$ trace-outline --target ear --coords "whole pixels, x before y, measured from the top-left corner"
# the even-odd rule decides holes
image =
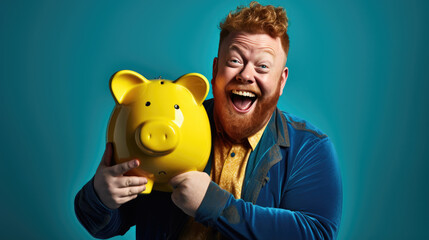
[[[209,85],[208,81],[203,75],[196,73],[191,73],[184,75],[173,82],[175,83],[183,86],[189,90],[191,92],[195,99],[197,104],[201,105],[207,96],[207,95],[209,91]]]
[[[212,81],[216,78],[218,67],[218,57],[216,57],[213,59],[212,76]]]
[[[280,85],[281,83],[280,90],[280,96],[282,95],[283,91],[284,88],[288,77],[288,69],[286,66],[283,70],[283,71],[280,78]]]
[[[212,78],[211,82],[212,86],[214,86],[214,82],[216,78],[217,74],[218,66],[218,57],[215,57],[213,60],[213,65],[212,69],[213,67],[212,74]]]
[[[110,89],[113,96],[115,100],[118,104],[123,104],[125,99],[126,94],[132,89],[138,85],[142,83],[146,83],[150,81],[146,79],[146,78],[136,72],[129,70],[121,70],[112,75],[110,82]]]

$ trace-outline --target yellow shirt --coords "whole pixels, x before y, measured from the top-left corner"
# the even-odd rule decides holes
[[[223,189],[233,194],[236,199],[241,199],[241,192],[248,160],[251,152],[254,151],[267,125],[267,124],[253,136],[248,137],[246,142],[239,144],[233,144],[223,140],[219,134],[216,134],[214,142],[214,154],[211,171],[211,179]],[[201,224],[195,221],[192,217],[185,226],[179,239],[209,239],[212,235],[213,229],[208,228]]]
[[[256,146],[260,139],[266,127],[266,124],[262,129],[252,136],[248,137],[246,142],[239,144],[233,144],[222,140],[220,136],[217,134],[214,144],[214,156],[211,174],[211,179],[223,189],[233,194],[236,199],[241,199],[241,192],[246,168],[250,153],[255,150]]]

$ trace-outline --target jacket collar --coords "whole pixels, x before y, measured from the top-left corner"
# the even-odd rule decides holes
[[[289,133],[288,132],[287,125],[287,121],[280,110],[276,108],[272,115],[270,120],[267,126],[265,138],[260,141],[269,142],[270,148],[273,144],[277,143],[280,147],[290,147]]]
[[[242,199],[251,202],[256,203],[261,189],[269,180],[267,176],[272,166],[284,159],[284,150],[290,146],[289,136],[287,128],[287,122],[285,117],[281,111],[276,108],[258,145],[257,149],[250,155],[246,170],[244,183],[242,191]]]
[[[278,124],[277,131],[277,139],[280,146],[285,147],[290,147],[290,142],[288,130],[287,126],[287,122],[286,118],[282,112],[277,108],[276,107],[275,113],[276,111],[277,126]]]

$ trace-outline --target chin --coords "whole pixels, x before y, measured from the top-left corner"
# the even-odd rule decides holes
[[[226,134],[230,141],[237,143],[242,142],[259,131],[269,120],[276,106],[279,96],[272,96],[272,97],[260,100],[260,99],[255,100],[249,108],[243,109],[237,108],[231,100],[227,101],[227,106],[219,104],[217,104],[215,99],[215,108],[217,119],[221,126],[216,127],[221,127],[222,131]]]

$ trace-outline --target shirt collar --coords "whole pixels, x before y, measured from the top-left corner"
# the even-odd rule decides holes
[[[264,132],[266,128],[269,121],[258,131],[258,132],[251,136],[247,138],[249,144],[252,149],[252,151],[254,151]]]

